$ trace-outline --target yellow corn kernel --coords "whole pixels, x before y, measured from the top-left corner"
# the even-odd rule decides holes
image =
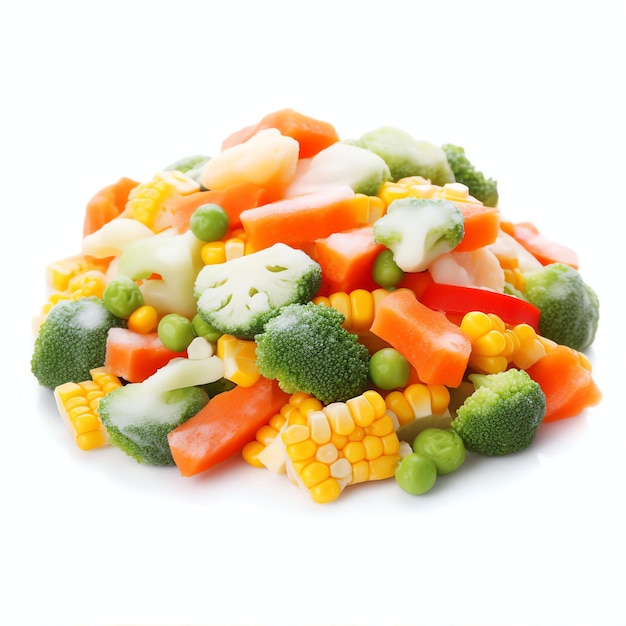
[[[174,195],[187,195],[194,192],[199,191],[200,187],[198,183],[180,171],[172,170],[157,173],[150,181],[140,184],[131,190],[125,208],[121,215],[127,218],[135,219],[154,230],[158,215],[162,211],[167,200]]]
[[[376,220],[377,208],[370,200],[370,196],[364,195],[366,194],[357,193],[354,198],[354,202],[356,206],[356,211],[358,222],[363,225],[372,223]]]
[[[519,267],[505,267],[502,261],[500,261],[500,264],[503,268],[505,282],[513,286],[514,288],[523,293],[526,287],[524,273]]]
[[[431,411],[433,415],[443,415],[449,407],[450,401],[450,391],[446,386],[439,384],[429,384],[428,387],[431,397]]]
[[[328,418],[333,431],[339,435],[347,436],[355,429],[355,423],[349,408],[346,403],[340,402],[335,402],[326,406],[323,411]]]
[[[382,217],[385,213],[386,207],[385,203],[380,197],[376,196],[368,196],[369,204],[369,214],[368,218],[367,223],[372,224],[378,219]]]
[[[355,424],[361,428],[365,428],[371,425],[376,418],[375,409],[364,395],[360,395],[346,401],[346,405]]]
[[[351,326],[352,332],[366,331],[370,329],[374,316],[374,302],[370,292],[364,289],[357,289],[349,293],[351,316]]]
[[[224,254],[227,261],[244,256],[245,252],[245,242],[243,238],[237,237],[233,237],[224,241]]]
[[[256,440],[248,443],[243,447],[242,452],[242,456],[245,461],[249,464],[255,467],[261,468],[265,467],[263,463],[259,460],[259,455],[266,447],[265,445]]]
[[[122,384],[119,378],[109,373],[103,367],[91,370],[90,374],[93,379],[79,383],[68,382],[55,388],[54,395],[58,410],[66,426],[74,438],[76,445],[83,450],[87,450],[108,444],[108,437],[106,431],[100,420],[97,411],[98,402],[103,396]]]
[[[259,379],[260,375],[256,362],[256,342],[249,340],[243,340],[228,334],[222,334],[217,341],[217,356],[224,362],[224,378],[225,378],[243,387],[248,387],[253,385]]]
[[[59,292],[63,292],[67,290],[71,279],[81,274],[94,270],[106,273],[110,260],[108,259],[97,259],[93,257],[85,255],[75,255],[75,256],[64,258],[48,265],[46,269],[46,281],[48,286],[53,290]]]
[[[486,356],[471,354],[467,365],[472,369],[482,373],[494,374],[505,371],[510,363],[505,356]]]
[[[226,262],[226,253],[224,241],[214,241],[212,242],[208,242],[203,245],[201,249],[201,258],[204,264],[207,265],[218,264]]]
[[[309,491],[314,502],[322,504],[332,502],[338,498],[343,488],[337,479],[330,477],[320,483],[314,486]]]
[[[348,293],[342,292],[336,292],[328,296],[329,305],[338,310],[345,318],[343,324],[345,328],[352,328],[352,313],[350,297]]]
[[[77,299],[85,297],[95,297],[102,298],[104,290],[106,286],[106,279],[104,274],[101,270],[92,269],[73,276],[69,281],[67,290],[73,299]]]
[[[445,200],[463,202],[471,202],[473,199],[475,203],[478,203],[469,194],[469,189],[466,185],[457,182],[453,183],[448,183],[444,184],[439,194],[439,198]]]
[[[511,362],[520,369],[527,369],[547,353],[546,346],[532,327],[527,324],[519,324],[511,328],[518,338],[520,343],[519,348],[515,351],[511,357]]]
[[[465,314],[462,319],[460,324],[460,328],[464,334],[468,336],[473,341],[493,329],[492,321],[488,314],[480,311],[473,311]]]
[[[156,332],[158,325],[158,314],[155,308],[149,305],[142,305],[135,310],[129,317],[127,323],[128,329],[141,334],[146,334]]]
[[[413,410],[402,392],[403,391],[395,390],[389,393],[385,398],[386,405],[391,412],[396,416],[401,426],[410,423],[414,418]]]
[[[480,356],[496,356],[504,352],[507,346],[506,340],[502,332],[495,330],[489,330],[489,331],[477,338],[472,343],[472,352]]]

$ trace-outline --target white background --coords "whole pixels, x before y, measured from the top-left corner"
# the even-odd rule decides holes
[[[436,2],[402,1],[124,2],[14,2],[0,8],[0,118],[3,296],[0,558],[0,623],[16,626],[402,625],[449,626],[623,626],[626,622],[623,594],[625,563],[623,357],[624,145],[624,33],[615,2]],[[237,457],[207,475],[185,480],[175,470],[141,467],[112,448],[83,453],[71,443],[48,394],[30,376],[31,319],[45,300],[44,265],[79,251],[84,204],[97,190],[123,176],[143,181],[174,160],[193,153],[213,154],[227,134],[285,106],[333,123],[344,139],[386,124],[401,127],[420,139],[461,144],[479,168],[499,181],[502,212],[518,221],[533,220],[548,236],[578,250],[582,275],[601,295],[601,326],[591,356],[604,403],[578,417],[543,427],[534,446],[511,458],[469,460],[461,471],[439,481],[429,495],[412,499],[389,482],[351,487],[331,506],[314,505],[286,479],[245,466]]]

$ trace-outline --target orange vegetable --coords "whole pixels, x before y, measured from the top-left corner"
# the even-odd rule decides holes
[[[291,137],[300,144],[299,158],[310,158],[323,149],[339,141],[339,135],[333,126],[329,123],[306,116],[291,109],[283,109],[264,116],[257,124],[245,127],[233,133],[223,141],[222,150],[246,141],[260,130],[270,128],[274,128],[280,131],[283,135]]]
[[[459,245],[455,248],[455,251],[462,252],[472,251],[495,242],[500,230],[500,213],[499,209],[475,203],[470,203],[456,202],[456,204],[463,214],[464,220],[464,235],[462,240]]]
[[[325,293],[344,292],[350,292],[357,289],[364,289],[370,292],[379,287],[372,278],[372,270],[374,262],[379,253],[385,249],[384,245],[376,243],[373,238],[373,229],[370,224],[359,228],[333,233],[327,237],[315,240],[314,254],[316,261],[321,265],[323,281],[321,292]]]
[[[397,286],[397,288],[406,288],[412,290],[418,299],[421,299],[422,295],[430,285],[434,283],[432,276],[428,270],[420,272],[406,272],[401,282]]]
[[[244,387],[240,386],[214,396],[204,408],[193,417],[170,432],[168,438],[173,458],[182,476],[192,476],[207,470],[242,450],[245,445],[254,440],[258,429],[267,423],[289,400],[289,395],[280,390],[276,381],[261,377],[252,386]]]
[[[501,226],[503,230],[517,241],[543,265],[559,262],[566,264],[578,270],[578,257],[576,252],[572,249],[559,243],[552,241],[545,237],[533,223],[529,222],[514,223],[508,222],[503,222]]]
[[[471,350],[471,341],[458,327],[447,319],[444,313],[430,309],[419,302],[411,292],[404,290],[396,290],[380,301],[370,330],[404,355],[415,369],[421,381],[428,384],[440,384],[450,387],[457,387],[461,383],[466,370]]]
[[[128,382],[141,382],[153,374],[160,368],[164,366],[174,357],[187,357],[186,351],[176,352],[165,347],[158,337],[158,333],[141,333],[122,328],[111,329],[108,334],[106,343],[105,366],[108,372],[117,376]]]
[[[283,199],[255,208],[243,211],[240,216],[242,225],[248,236],[248,245],[251,252],[266,248],[278,242],[282,242],[293,247],[306,249],[312,241],[329,236],[333,233],[347,230],[365,225],[369,215],[369,201],[367,196],[354,193],[349,186],[339,186],[331,188]]]
[[[546,396],[546,414],[543,421],[548,422],[575,416],[579,414],[585,409],[596,405],[601,401],[602,395],[594,381],[590,369],[585,367],[574,350],[566,346],[558,345],[549,350],[546,355],[526,370],[530,377],[540,385]]]
[[[229,225],[230,231],[241,227],[240,215],[242,211],[264,204],[266,193],[264,189],[251,182],[242,182],[230,186],[222,190],[214,190],[202,191],[187,195],[177,195],[166,201],[165,205],[172,227],[178,232],[182,233],[189,229],[189,223],[191,216],[198,207],[204,204],[216,204],[222,207],[228,215],[230,223]]]
[[[83,236],[86,236],[98,230],[107,223],[121,214],[124,209],[128,199],[130,191],[140,183],[128,178],[123,177],[113,184],[103,188],[90,199],[86,206],[83,227]]]

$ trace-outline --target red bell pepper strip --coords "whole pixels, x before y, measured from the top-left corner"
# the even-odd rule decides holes
[[[496,314],[506,323],[513,325],[524,323],[528,324],[538,332],[540,309],[528,302],[515,296],[481,288],[433,283],[425,289],[420,299],[422,303],[432,309],[442,311],[448,315],[455,316],[462,316],[471,311],[479,311]]]

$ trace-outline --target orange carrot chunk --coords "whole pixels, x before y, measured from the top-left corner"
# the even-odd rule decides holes
[[[229,218],[229,228],[233,230],[241,227],[240,215],[243,210],[254,208],[265,203],[266,192],[263,188],[250,182],[242,182],[230,186],[222,190],[214,190],[202,191],[187,195],[177,195],[166,201],[166,211],[171,214],[171,225],[177,232],[181,233],[188,230],[191,216],[197,208],[205,204],[217,204],[225,210]]]
[[[125,207],[131,190],[139,184],[139,183],[131,179],[123,177],[113,184],[103,188],[94,195],[89,201],[86,206],[83,225],[83,236],[86,236],[98,230],[107,223],[121,214]]]
[[[462,213],[464,218],[464,235],[460,243],[454,250],[459,252],[476,250],[484,246],[489,245],[495,242],[500,230],[500,211],[496,208],[474,203],[466,203],[459,202],[455,203]]]
[[[256,251],[280,242],[298,248],[307,248],[310,243],[317,239],[327,237],[335,232],[343,231],[365,225],[369,216],[369,201],[367,196],[354,193],[350,186],[338,186],[331,188],[283,199],[255,208],[243,211],[240,216],[241,222],[248,238],[249,251]]]
[[[363,227],[335,233],[315,241],[314,255],[322,270],[323,284],[322,288],[325,293],[344,292],[348,293],[357,289],[363,289],[371,291],[379,287],[372,278],[372,271],[375,259],[381,251],[385,250],[385,246],[374,241],[372,225],[368,225]]]
[[[505,222],[502,226],[503,230],[517,241],[543,265],[559,262],[564,263],[578,270],[578,257],[576,252],[572,249],[559,243],[550,240],[544,236],[534,224],[530,222],[523,222],[517,223]]]
[[[306,116],[291,109],[283,109],[264,116],[258,123],[241,129],[233,133],[223,141],[222,150],[246,141],[260,130],[274,128],[280,131],[283,135],[291,137],[300,143],[299,158],[309,158],[338,141],[340,136],[330,123]]]
[[[279,388],[277,382],[260,376],[258,381],[251,386],[246,387],[238,386],[229,391],[214,396],[204,408],[193,417],[170,432],[168,436],[171,453],[182,476],[192,476],[207,470],[242,450],[244,446],[255,438],[257,430],[268,422],[271,417],[279,412],[282,406],[288,402],[289,396]]]
[[[548,422],[575,416],[587,408],[597,405],[602,400],[602,394],[593,379],[591,371],[582,365],[575,351],[568,347],[559,345],[553,348],[543,357],[526,370],[530,377],[540,385],[546,396],[546,414],[543,421]]]
[[[156,332],[143,334],[124,328],[111,329],[107,337],[105,357],[105,366],[108,372],[131,383],[142,382],[175,357],[187,357],[186,351],[178,352],[170,350],[163,345]]]
[[[428,384],[440,384],[450,387],[456,387],[460,385],[467,367],[471,349],[470,339],[440,311],[435,311],[420,303],[410,291],[398,290],[391,293],[380,301],[370,330],[400,352],[414,367],[421,381]]]

